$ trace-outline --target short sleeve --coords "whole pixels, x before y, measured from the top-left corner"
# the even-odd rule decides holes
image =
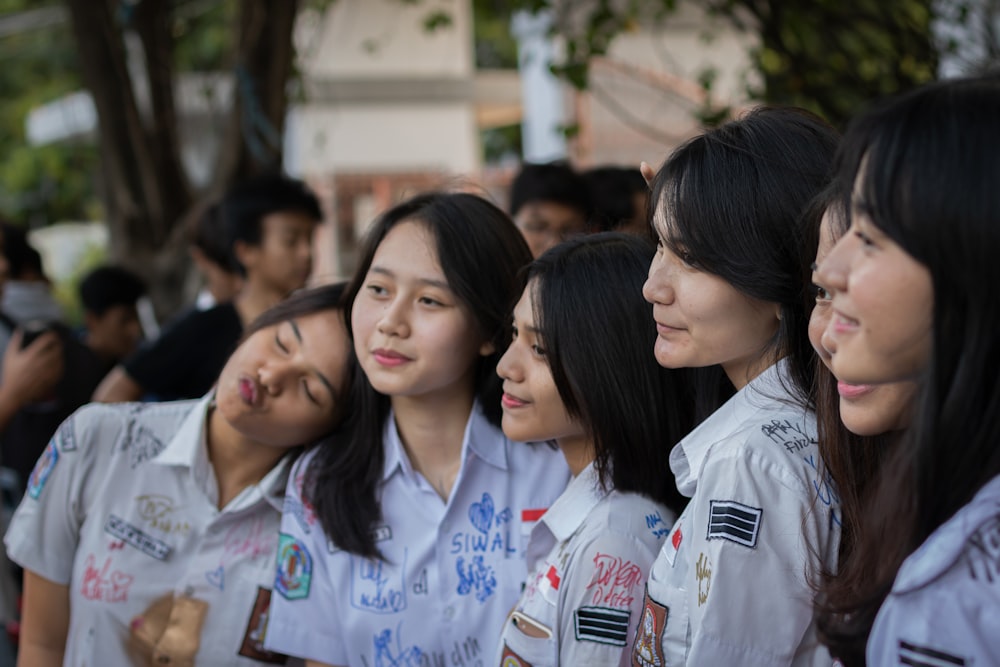
[[[773,462],[746,448],[734,448],[709,459],[699,477],[699,485],[687,513],[689,518],[685,539],[690,541],[685,586],[691,633],[688,662],[695,665],[734,664],[749,666],[790,665],[798,652],[812,621],[812,577],[820,568],[817,554],[828,553],[823,534],[829,517],[814,502],[804,480]]]
[[[282,515],[275,576],[265,646],[272,651],[329,664],[344,665],[348,663],[345,640],[338,620],[346,595],[337,589],[329,573],[329,559],[333,554],[332,542],[328,540],[311,506],[303,497],[303,480],[313,455],[307,453],[297,461],[289,476]]]
[[[560,664],[598,667],[628,664],[628,644],[635,631],[642,608],[644,586],[651,566],[658,552],[636,537],[615,531],[604,531],[576,552],[571,566],[565,574],[560,603],[559,652]]]
[[[93,467],[95,451],[89,440],[92,433],[87,423],[93,418],[94,408],[84,408],[64,421],[39,458],[28,480],[25,494],[13,516],[5,538],[5,543],[9,558],[24,568],[58,584],[69,584],[81,528],[86,516],[89,494],[86,487]]]

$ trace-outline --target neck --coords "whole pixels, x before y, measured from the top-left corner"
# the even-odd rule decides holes
[[[412,397],[393,396],[392,403],[396,426],[405,449],[413,467],[425,477],[443,499],[447,500],[460,468],[464,435],[473,405],[473,398],[471,390],[463,395]]]
[[[766,370],[779,361],[784,355],[774,359],[768,353],[757,358],[729,364],[723,364],[723,369],[731,383],[732,383],[737,391],[741,390],[748,384],[755,379]]]
[[[260,284],[259,281],[255,281],[248,278],[243,288],[234,299],[233,303],[239,315],[244,327],[252,322],[265,311],[283,299],[285,295],[274,289]]]
[[[585,436],[576,436],[578,437],[562,438],[556,441],[563,454],[571,473],[574,478],[595,460],[595,448],[592,440]]]
[[[248,439],[234,429],[217,410],[213,409],[209,412],[206,430],[209,460],[217,481],[219,492],[218,508],[222,509],[234,498],[247,487],[257,483],[275,466],[286,453],[285,449],[264,446]]]

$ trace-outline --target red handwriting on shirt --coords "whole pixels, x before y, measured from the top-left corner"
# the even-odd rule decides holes
[[[265,529],[264,519],[259,517],[251,521],[245,521],[231,528],[225,537],[221,565],[226,565],[238,558],[254,559],[262,555],[266,557],[273,557],[276,550],[276,535]]]
[[[629,607],[633,604],[635,587],[644,580],[641,568],[630,561],[614,556],[598,552],[593,559],[594,569],[594,575],[586,590],[594,590],[590,604],[612,607]]]
[[[107,557],[101,569],[96,569],[96,557],[92,554],[87,556],[81,589],[81,593],[86,599],[98,601],[102,600],[108,602],[126,602],[128,591],[135,577],[117,570],[110,572],[112,557]]]

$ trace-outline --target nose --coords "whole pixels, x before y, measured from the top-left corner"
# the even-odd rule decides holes
[[[818,266],[816,271],[818,283],[823,285],[826,290],[833,296],[838,292],[846,292],[848,287],[848,276],[850,263],[857,241],[855,235],[848,231],[837,242]]]
[[[673,302],[674,294],[670,277],[670,270],[664,253],[661,249],[654,257],[650,265],[647,277],[642,289],[642,294],[646,301],[652,304],[668,304]]]
[[[402,298],[396,298],[385,304],[378,322],[378,331],[384,335],[402,338],[408,337],[410,332],[410,328],[408,324],[408,318],[407,307]]]
[[[295,363],[289,360],[273,360],[261,366],[258,370],[258,379],[266,393],[271,396],[276,396],[280,394],[289,381],[294,379],[299,373]]]
[[[519,382],[523,380],[523,376],[516,349],[516,340],[506,351],[498,363],[496,370],[498,376],[505,380],[513,382]]]

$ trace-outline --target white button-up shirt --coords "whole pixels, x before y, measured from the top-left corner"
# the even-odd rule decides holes
[[[812,619],[812,582],[821,568],[834,569],[839,538],[839,499],[819,459],[814,415],[797,404],[783,387],[790,382],[782,361],[758,376],[682,440],[671,452],[670,463],[680,491],[692,499],[670,533],[652,568],[639,627],[632,648],[632,664],[641,667],[739,665],[743,667],[786,665],[830,665],[827,649],[818,644]]]
[[[382,521],[375,529],[376,544],[386,560],[372,561],[337,549],[324,534],[311,508],[302,502],[302,479],[312,455],[308,454],[293,469],[286,501],[267,645],[274,650],[330,664],[361,667],[472,666],[489,661],[505,617],[517,600],[526,575],[525,546],[530,528],[565,488],[570,475],[562,454],[548,445],[511,442],[485,418],[477,405],[472,412],[463,438],[461,467],[449,499],[445,502],[409,462],[391,415],[383,435],[386,461],[380,490]]]
[[[155,404],[86,405],[61,426],[38,462],[4,540],[12,560],[42,577],[70,589],[70,622],[63,665],[133,665],[129,646],[132,633],[149,638],[153,604],[173,593],[174,603],[166,602],[172,626],[161,635],[154,649],[180,662],[191,659],[198,665],[229,666],[294,663],[263,648],[283,492],[292,460],[286,457],[257,484],[249,487],[220,511],[215,476],[208,459],[204,427],[210,396],[200,400]]]
[[[506,621],[494,665],[528,664],[538,667],[564,665],[601,667],[628,664],[628,639],[633,636],[642,607],[644,585],[651,565],[675,517],[667,508],[635,493],[606,492],[601,488],[593,463],[582,471],[532,530],[528,547],[528,567],[532,573],[513,615]],[[547,638],[526,635],[517,625],[527,620],[551,633]]]
[[[867,647],[866,656],[869,665],[888,665],[905,664],[941,667],[1000,665],[1000,477],[995,477],[977,493],[973,500],[937,529],[901,566],[891,592],[878,612]]]

